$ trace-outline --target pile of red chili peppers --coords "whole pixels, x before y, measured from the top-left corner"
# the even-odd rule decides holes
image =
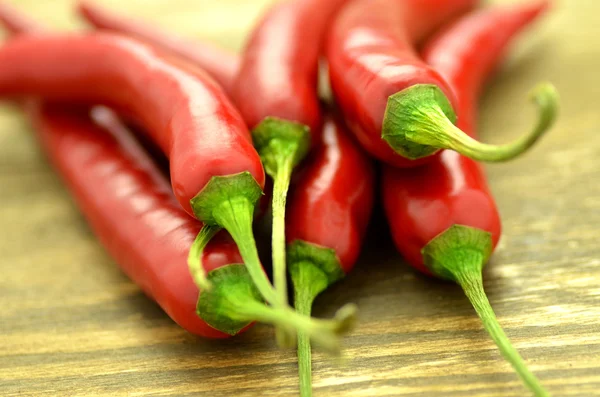
[[[0,47],[0,97],[19,100],[34,123],[42,146],[69,188],[99,239],[125,272],[183,328],[202,337],[223,338],[236,335],[258,321],[274,325],[277,342],[282,347],[298,346],[301,396],[311,396],[311,342],[333,353],[340,352],[339,338],[353,327],[356,307],[344,305],[331,320],[311,318],[314,297],[353,269],[375,204],[376,160],[381,161],[380,193],[394,241],[404,260],[423,273],[459,283],[500,351],[535,396],[548,395],[500,327],[482,286],[482,271],[501,235],[500,217],[479,162],[507,161],[524,153],[554,124],[559,98],[551,84],[540,84],[531,94],[540,115],[531,132],[505,145],[488,145],[475,139],[478,96],[514,38],[549,7],[547,0],[502,7],[479,7],[476,0],[283,0],[270,7],[255,27],[239,57],[204,43],[186,40],[84,1],[78,5],[79,14],[98,30],[78,33],[54,33],[7,6],[0,3],[0,23],[13,36]],[[272,214],[272,281],[262,268],[253,232],[253,222],[264,214],[269,203]],[[317,90],[320,63],[327,63],[333,100],[321,99]],[[152,152],[168,158],[167,170],[159,168]],[[288,301],[288,289],[293,289],[293,308]]]

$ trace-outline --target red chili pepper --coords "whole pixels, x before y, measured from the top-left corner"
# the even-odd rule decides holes
[[[375,173],[373,163],[350,136],[342,122],[330,116],[325,119],[321,143],[309,157],[290,193],[286,230],[288,243],[287,262],[294,288],[296,311],[310,317],[313,301],[320,293],[351,270],[357,261],[374,203]],[[311,396],[311,358],[310,341],[306,335],[298,333],[298,352],[301,396]]]
[[[98,238],[127,275],[149,295],[180,326],[193,334],[214,338],[224,338],[230,335],[211,327],[195,313],[199,292],[190,274],[187,264],[189,248],[201,227],[200,223],[190,218],[178,205],[166,179],[125,128],[107,111],[100,113],[96,111],[97,118],[109,134],[99,130],[86,115],[71,109],[29,102],[27,110],[35,124],[39,139],[50,159],[75,198]],[[209,272],[231,264],[241,263],[241,257],[234,242],[225,233],[219,233],[207,246],[203,254],[203,267]],[[12,34],[33,34],[45,30],[37,23],[0,2],[0,23]]]
[[[0,92],[4,95],[38,95],[55,100],[80,100],[111,105],[131,114],[145,126],[151,137],[170,159],[171,180],[175,195],[184,209],[209,225],[221,225],[230,231],[238,244],[257,284],[268,301],[273,301],[274,292],[260,267],[251,230],[252,212],[265,180],[259,157],[253,149],[248,132],[243,121],[217,85],[201,72],[188,72],[173,65],[161,58],[150,48],[128,38],[106,34],[47,36],[18,38],[6,43],[0,51]],[[231,190],[219,198],[221,186],[231,180]],[[233,198],[239,205],[233,211],[228,201]],[[225,179],[212,178],[225,175]]]
[[[441,155],[425,166],[416,169],[404,170],[385,166],[382,185],[384,204],[396,246],[410,264],[423,272],[454,281],[461,285],[493,339],[505,357],[515,368],[526,384],[538,395],[547,395],[513,347],[500,327],[483,290],[481,270],[497,244],[501,232],[500,219],[495,203],[487,186],[482,168],[476,162],[453,151],[444,151]],[[456,91],[460,128],[474,135],[476,101],[479,93],[488,75],[501,59],[504,51],[513,38],[536,18],[548,5],[547,0],[536,3],[478,11],[461,19],[432,39],[423,53],[425,61],[441,73]],[[551,87],[543,86],[545,94],[537,99],[551,98],[555,95]],[[553,114],[542,114],[544,120],[551,122]]]
[[[193,63],[199,65],[224,88],[227,93],[231,93],[232,85],[239,68],[239,61],[236,56],[215,46],[206,43],[192,42],[184,38],[180,38],[160,30],[154,25],[149,25],[139,22],[132,18],[125,17],[111,12],[89,1],[83,1],[78,4],[78,11],[86,20],[97,28],[120,32],[126,35],[140,40],[172,54],[188,60]]]
[[[173,196],[168,183],[150,159],[139,149],[132,153],[131,143],[122,143],[132,139],[124,129],[110,128],[112,136],[94,126],[89,118],[63,107],[36,106],[30,113],[36,125],[40,140],[47,154],[68,187],[98,238],[125,273],[165,310],[172,319],[187,331],[204,337],[223,338],[229,335],[210,326],[195,312],[199,296],[198,289],[191,276],[187,264],[189,249],[202,225],[188,216],[180,207]],[[217,235],[204,251],[203,265],[208,272],[230,264],[243,263],[234,242],[225,235]]]
[[[293,245],[296,240],[323,247],[335,252],[336,262],[339,262],[337,273],[349,273],[357,260],[372,210],[374,198],[375,172],[373,163],[350,136],[346,128],[340,120],[332,116],[328,116],[325,121],[321,143],[310,156],[293,186],[290,195],[286,228],[288,241]]]
[[[183,194],[187,194],[177,182],[183,180],[195,183],[194,177],[207,178],[207,169],[217,175],[250,162],[242,156],[256,152],[245,146],[250,140],[242,134],[247,130],[236,112],[216,85],[201,72],[195,75],[177,67],[156,56],[150,48],[130,39],[113,35],[97,34],[86,36],[66,36],[19,38],[8,43],[0,51],[0,58],[12,66],[0,69],[0,93],[5,94],[36,94],[55,99],[81,100],[113,104],[129,112],[150,129],[151,136],[170,157],[172,182],[181,205]],[[247,325],[248,318],[272,323],[291,332],[296,329],[306,332],[325,348],[338,350],[337,334],[346,330],[354,315],[354,306],[347,307],[332,321],[313,321],[298,315],[287,306],[277,304],[275,291],[260,266],[251,228],[253,207],[262,190],[248,171],[224,177],[212,177],[198,196],[192,198],[192,207],[197,217],[206,223],[190,250],[190,265],[196,282],[206,290],[212,285],[212,290],[203,293],[198,303],[198,314],[218,330],[234,334]],[[239,269],[205,276],[200,261],[203,248],[219,229],[218,225],[229,229],[240,250],[252,283]],[[254,286],[275,307],[270,308],[252,298]],[[259,177],[263,175],[258,161]],[[42,70],[32,65],[45,65]],[[229,157],[218,151],[228,151]],[[163,104],[157,94],[162,94]],[[235,143],[239,147],[227,146]]]
[[[506,145],[499,146],[483,144],[471,138],[455,126],[456,116],[452,106],[456,104],[452,91],[442,77],[418,56],[414,45],[456,14],[466,11],[475,5],[476,0],[355,0],[342,11],[334,24],[328,39],[327,54],[332,88],[350,127],[361,143],[371,154],[391,165],[402,167],[420,165],[442,148],[451,149],[474,159],[485,161],[505,161],[522,153],[534,144],[546,130],[538,131]],[[548,103],[549,107],[556,104]]]
[[[252,31],[242,55],[240,66],[233,89],[233,98],[248,126],[252,129],[253,140],[267,172],[274,180],[272,204],[273,223],[272,232],[272,256],[274,285],[279,294],[280,302],[287,302],[286,270],[285,219],[286,198],[293,169],[305,156],[311,144],[318,142],[322,122],[317,83],[321,47],[329,22],[347,0],[289,0],[275,4]],[[283,336],[278,332],[278,339]]]

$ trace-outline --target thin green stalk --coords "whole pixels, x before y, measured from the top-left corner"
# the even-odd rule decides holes
[[[522,154],[532,147],[549,129],[553,125],[558,113],[558,94],[551,84],[541,84],[532,91],[531,96],[538,108],[538,120],[531,132],[510,143],[499,145],[488,144],[475,140],[451,123],[440,108],[433,108],[427,113],[432,121],[443,127],[443,134],[438,134],[439,142],[429,141],[427,135],[415,134],[412,140],[416,143],[438,145],[442,148],[452,149],[468,157],[479,161],[492,162],[498,162],[510,160]]]
[[[330,282],[326,274],[320,269],[312,263],[308,261],[301,261],[290,267],[295,294],[294,303],[296,311],[301,315],[310,316],[314,299],[323,291],[327,288]],[[312,396],[312,392],[311,347],[309,335],[303,332],[298,332],[297,338],[298,344],[297,348],[300,391],[301,397],[308,397]]]
[[[211,283],[208,281],[206,272],[202,264],[202,257],[204,249],[210,241],[221,229],[220,227],[204,225],[197,236],[190,249],[188,257],[188,267],[196,285],[203,290],[207,290],[211,288]]]
[[[529,369],[521,356],[511,343],[498,321],[484,290],[481,273],[464,271],[456,273],[457,281],[474,307],[484,326],[504,357],[513,367],[526,386],[538,397],[546,397],[550,395],[543,387],[538,379]]]
[[[309,335],[303,332],[298,332],[297,337],[297,349],[300,393],[301,397],[312,397],[312,371],[311,366],[312,362],[311,345]],[[295,308],[298,313],[303,315],[310,316],[312,311],[312,306],[315,298],[309,294],[307,289],[300,288],[295,290]]]
[[[272,230],[272,256],[274,287],[278,294],[278,298],[281,303],[285,302],[287,305],[288,296],[287,281],[286,258],[285,220],[286,204],[286,200],[292,172],[294,168],[294,160],[295,154],[280,158],[274,178],[272,205],[272,213],[273,217]],[[278,334],[277,338],[280,344],[285,345],[289,345],[290,341],[283,340],[283,335]]]

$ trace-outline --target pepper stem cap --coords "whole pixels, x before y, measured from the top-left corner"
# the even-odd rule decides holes
[[[538,118],[533,130],[514,141],[503,145],[493,145],[480,142],[472,138],[455,126],[456,116],[450,103],[439,87],[432,85],[415,85],[389,97],[382,128],[382,138],[400,155],[413,160],[432,155],[441,149],[450,149],[474,160],[486,162],[501,162],[513,159],[528,151],[552,126],[557,118],[559,106],[559,96],[554,86],[549,83],[540,83],[530,94],[538,109]]]

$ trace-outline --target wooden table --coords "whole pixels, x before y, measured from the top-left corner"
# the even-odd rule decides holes
[[[270,327],[258,326],[239,338],[220,342],[198,340],[180,329],[124,276],[96,240],[30,133],[30,126],[15,108],[4,105],[0,110],[0,396],[116,396],[293,396],[298,393],[295,352],[277,350]],[[504,219],[504,239],[485,273],[486,289],[503,326],[534,372],[556,396],[600,396],[600,124],[598,72],[600,68],[600,2],[589,0],[563,1],[553,14],[520,41],[483,99],[481,130],[485,141],[502,142],[523,132],[532,122],[533,111],[525,103],[525,92],[539,79],[554,81],[562,95],[562,115],[558,126],[532,153],[512,163],[486,167]],[[314,358],[315,396],[522,396],[526,394],[510,367],[501,358],[458,287],[422,277],[407,267],[393,250],[382,215],[377,214],[364,255],[357,270],[318,299],[315,314],[329,317],[343,302],[356,302],[361,308],[359,327],[345,339],[346,360],[340,363],[317,352]],[[221,0],[104,0],[105,5],[146,18],[183,34],[208,39],[236,49],[267,1]],[[73,25],[72,0],[10,0],[14,4],[46,22],[65,27]]]

